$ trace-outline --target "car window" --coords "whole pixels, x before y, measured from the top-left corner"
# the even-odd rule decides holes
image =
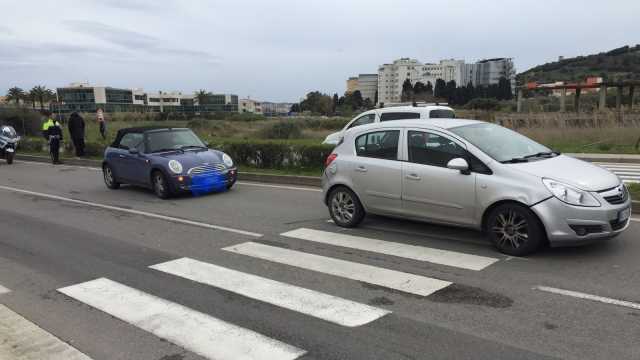
[[[409,161],[415,163],[434,166],[445,167],[450,160],[461,157],[466,159],[466,150],[461,146],[449,139],[439,135],[431,133],[418,131],[408,131],[408,147]]]
[[[119,148],[127,150],[131,148],[136,148],[140,150],[143,138],[143,134],[139,133],[129,133],[124,135],[120,141]]]
[[[368,133],[360,136],[356,139],[356,152],[358,156],[393,160],[397,160],[399,136],[399,130],[390,130],[388,131],[380,131]]]
[[[147,149],[150,153],[180,149],[184,147],[205,147],[204,143],[190,130],[169,130],[167,131],[157,131],[148,133],[146,139]]]
[[[373,123],[375,120],[375,114],[370,114],[359,117],[358,119],[357,119],[351,124],[350,124],[348,128],[351,128],[367,124]]]
[[[380,117],[380,122],[395,120],[417,119],[421,118],[420,117],[420,113],[418,112],[389,112],[385,113],[382,113]]]
[[[455,118],[455,114],[454,111],[446,109],[438,109],[434,110],[429,111],[429,118]]]

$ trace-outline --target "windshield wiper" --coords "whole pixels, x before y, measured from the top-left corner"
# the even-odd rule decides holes
[[[152,153],[167,152],[172,152],[176,151],[183,152],[184,154],[184,150],[181,148],[161,148],[163,149],[159,149],[152,151]]]
[[[560,153],[555,151],[550,151],[546,152],[539,152],[535,154],[528,155],[523,157],[525,159],[540,157],[553,157],[559,155],[560,155]]]
[[[198,145],[184,145],[179,148],[183,150],[192,148],[196,149],[200,149],[203,150],[208,149],[207,147]]]
[[[514,158],[502,161],[499,161],[504,164],[505,163],[520,163],[529,162],[528,158],[524,157],[520,158]]]

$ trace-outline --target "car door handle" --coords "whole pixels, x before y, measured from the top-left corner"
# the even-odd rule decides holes
[[[368,171],[364,166],[360,166],[356,167],[355,171],[365,173]]]
[[[119,154],[120,159],[121,158],[125,158],[126,156],[122,154]]]
[[[421,180],[421,177],[416,174],[408,174],[404,177],[406,177],[406,179],[418,181]]]

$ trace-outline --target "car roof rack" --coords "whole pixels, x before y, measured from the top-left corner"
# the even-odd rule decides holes
[[[418,107],[437,106],[448,106],[448,103],[443,103],[437,102],[433,103],[419,102],[400,102],[398,103],[392,103],[386,104],[385,103],[383,107],[380,108],[402,107]]]

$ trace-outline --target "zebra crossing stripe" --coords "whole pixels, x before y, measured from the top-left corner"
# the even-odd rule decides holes
[[[59,339],[18,314],[14,312],[0,303],[0,359],[23,360],[43,359],[52,360],[91,360],[90,358],[65,342]]]
[[[143,292],[105,278],[95,280],[59,289],[59,292],[139,328],[171,342],[208,359],[225,360],[295,359],[306,353],[305,351],[247,329],[223,321],[208,315]]]
[[[418,295],[427,296],[452,284],[450,282],[383,268],[301,252],[252,242],[241,244],[224,248],[223,250],[301,268],[336,276],[380,286]]]
[[[479,271],[498,261],[497,258],[486,257],[445,250],[385,241],[363,237],[303,228],[301,228],[281,234],[282,236],[294,238],[336,246],[345,247],[415,260],[472,270]]]
[[[184,258],[151,266],[151,268],[197,282],[223,289],[251,298],[338,324],[343,326],[352,327],[363,325],[390,313],[388,311],[297,286],[291,285],[254,275],[187,258]]]

